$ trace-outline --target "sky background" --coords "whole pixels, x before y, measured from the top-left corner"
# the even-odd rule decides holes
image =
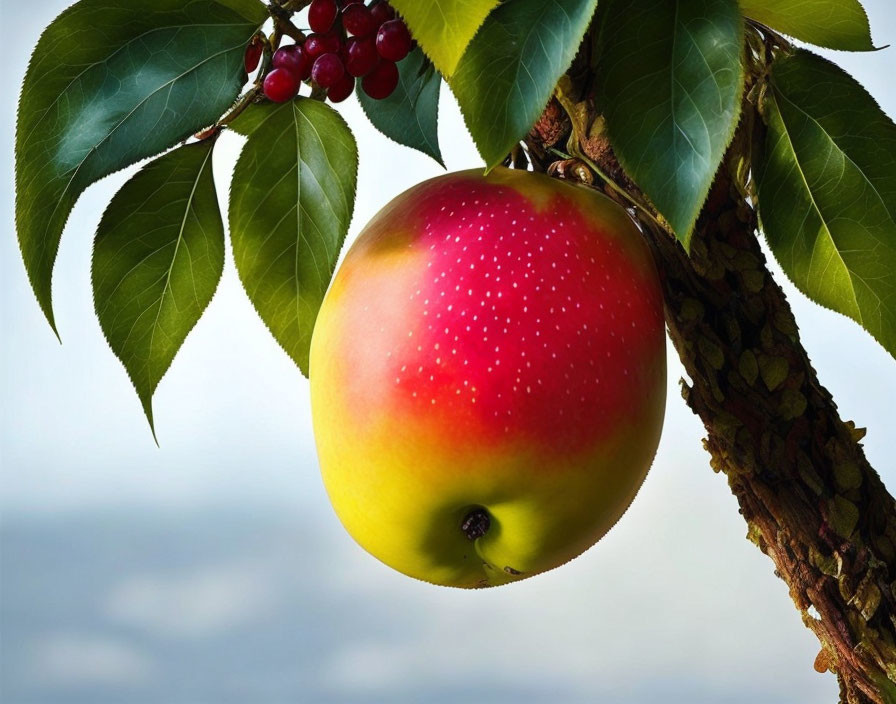
[[[9,704],[49,703],[362,702],[552,701],[786,703],[836,701],[836,680],[811,670],[818,643],[803,626],[769,560],[744,539],[745,527],[724,478],[712,472],[700,443],[703,430],[677,394],[681,368],[671,349],[667,418],[658,458],[627,516],[594,548],[563,568],[505,588],[471,592],[432,587],[393,572],[355,546],[332,512],[320,481],[311,431],[307,383],[267,332],[242,291],[230,258],[212,304],[183,347],[154,398],[160,448],[155,446],[126,372],[106,345],[94,315],[89,278],[92,233],[109,198],[135,171],[134,167],[106,179],[83,194],[64,233],[54,280],[56,314],[63,345],[57,344],[30,291],[14,237],[13,200],[14,97],[39,32],[69,3],[57,0],[29,4],[0,0],[0,33],[4,54],[0,75],[9,92],[0,116],[1,190],[0,299],[0,488],[0,698]],[[812,361],[846,417],[869,429],[865,451],[890,488],[896,487],[892,432],[896,425],[896,362],[853,322],[810,303],[785,282]],[[432,160],[389,142],[370,127],[353,98],[340,109],[355,131],[361,156],[356,210],[350,240],[379,208],[407,187],[442,172]],[[827,54],[860,79],[891,116],[896,114],[893,49],[865,55]],[[453,100],[443,88],[440,136],[449,171],[480,165]],[[215,153],[215,176],[223,209],[241,138],[225,133]],[[877,45],[896,42],[896,13],[887,0],[865,0]]]

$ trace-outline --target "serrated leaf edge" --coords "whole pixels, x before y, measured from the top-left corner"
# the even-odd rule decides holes
[[[435,154],[430,153],[408,145],[399,142],[378,128],[374,123],[369,114],[364,102],[358,99],[358,103],[370,123],[377,131],[380,134],[396,145],[419,152],[431,158],[439,164],[442,168],[447,170],[444,160],[441,153],[441,146],[437,140],[435,146]],[[436,134],[438,134],[440,119],[440,111],[437,106],[435,119],[436,123]],[[438,88],[439,100],[441,99],[441,90],[444,79],[439,73],[440,81]],[[434,71],[438,74],[438,71],[431,62],[430,57],[425,57]],[[419,100],[419,92],[417,98]]]
[[[443,67],[439,67],[434,58],[422,43],[418,42],[418,44],[425,55],[433,64],[446,80],[455,72],[466,50],[472,42],[486,20],[500,5],[503,0],[495,0],[493,5],[490,10],[486,13],[478,23],[475,29],[454,64],[449,71],[447,66]],[[404,19],[404,17],[398,8],[395,8],[398,15]],[[414,30],[410,27],[412,36]]]
[[[235,266],[241,286],[254,311],[272,338],[281,349],[296,366],[304,377],[308,378],[310,371],[303,370],[300,364],[274,333],[270,326],[264,318],[250,295],[246,284],[238,267]],[[359,166],[359,160],[355,159],[354,180],[355,185],[352,206],[346,228],[346,234],[341,245],[340,254],[345,247],[345,242],[354,219],[355,211],[355,204]],[[230,232],[230,208],[228,208],[227,228],[230,241],[229,254],[234,261],[232,236]],[[354,139],[348,124],[342,115],[337,110],[332,111],[338,117]],[[228,202],[232,204],[233,176],[232,172],[228,192]],[[234,163],[234,174],[242,154],[242,146],[239,155]],[[238,131],[247,141],[251,132],[245,134]],[[296,100],[310,100],[311,98],[300,97]],[[332,283],[332,276],[327,291]]]
[[[683,234],[674,228],[670,220],[657,208],[664,221],[682,245],[686,252],[689,252],[693,231],[696,224],[709,196],[713,182],[720,169],[724,167],[724,157],[739,127],[743,112],[743,97],[745,82],[744,54],[742,48],[740,60],[738,62],[738,86],[736,92],[737,98],[734,112],[731,119],[720,159],[715,169],[709,176],[704,186],[700,188],[701,194],[698,204],[687,224]],[[625,173],[637,186],[639,181],[632,175],[630,165],[625,157],[614,148],[614,152],[619,163]],[[743,35],[744,27],[742,18],[740,31],[741,39],[740,43],[743,48]],[[612,144],[614,138],[608,124],[608,135]],[[644,191],[650,202],[654,202],[649,193]]]
[[[169,148],[122,166],[92,182],[79,193],[62,223],[59,242],[54,253],[46,299],[42,298],[34,275],[27,265],[24,266],[28,280],[39,306],[59,343],[63,344],[58,328],[52,303],[53,295],[53,275],[59,248],[72,213],[80,199],[88,189],[124,170],[137,165],[143,166],[178,147],[180,143],[192,136],[197,131],[191,129],[183,132],[172,144]],[[19,117],[26,84],[41,50],[44,38],[51,26],[76,10],[77,3],[64,9],[45,27],[31,52],[24,76],[17,94],[16,105],[16,123],[14,137],[14,164],[18,163],[20,156]],[[25,265],[25,259],[20,232],[19,215],[17,205],[20,197],[18,171],[14,166],[13,182],[14,188],[13,208],[17,243],[20,257]],[[75,175],[83,162],[83,160],[74,171]],[[259,31],[264,22],[254,30]],[[226,3],[220,3],[227,7],[231,6]]]
[[[896,354],[886,347],[876,334],[867,329],[861,319],[857,320],[849,315],[815,299],[798,283],[792,278],[780,261],[766,234],[762,213],[761,198],[756,201],[756,210],[759,229],[771,255],[788,282],[805,298],[821,308],[839,315],[857,325],[888,354],[896,358]],[[795,151],[792,147],[792,140],[785,124],[785,132],[793,153],[795,162],[814,206],[815,200],[806,180],[802,167],[797,160]],[[858,305],[851,272],[843,263],[849,275],[850,287],[853,295],[853,299],[856,303],[856,309],[860,311],[858,316],[862,319],[861,310]],[[774,86],[770,84],[770,89],[766,94],[766,100],[774,100],[776,92]],[[823,223],[825,231],[830,235],[827,223],[820,215],[820,211],[816,206],[815,210],[819,213],[819,218]],[[883,112],[878,103],[866,89],[866,94],[875,106]],[[806,52],[818,59],[831,63],[824,58],[810,52]],[[835,246],[835,250],[842,261],[839,249]],[[780,113],[776,100],[775,109]],[[842,67],[836,66],[840,70],[847,73]],[[857,85],[865,89],[856,81]],[[783,118],[781,121],[784,125]]]
[[[98,309],[99,303],[96,299],[96,291],[93,281],[95,247],[91,253],[91,296],[100,329],[107,344],[112,352],[119,359],[140,402],[150,427],[154,442],[158,448],[159,444],[155,425],[152,404],[155,392],[170,370],[176,357],[176,353],[147,395],[142,394],[131,371],[114,349],[104,327],[100,321]],[[192,205],[199,181],[208,166],[210,168],[215,145],[212,144],[201,168],[198,173],[185,209],[184,224],[186,220],[186,213]],[[192,146],[200,143],[195,142],[189,145],[179,145],[163,152],[155,157],[147,159],[140,169],[131,177],[134,178],[157,160],[174,152],[184,146]],[[187,331],[184,341],[196,327],[205,311],[211,306],[218,292],[223,274],[223,268],[215,284],[215,289],[205,309]],[[94,242],[98,236],[108,209],[111,205],[111,201],[103,213],[94,234]],[[212,173],[212,184],[217,200],[217,191]],[[178,238],[178,246],[182,238],[183,223]],[[223,225],[224,219],[222,215],[221,220]],[[169,280],[171,268],[169,266]]]
[[[486,165],[484,173],[488,174],[491,170],[500,165],[506,154],[502,155],[491,163],[482,152],[481,148],[472,131],[470,124],[472,117],[467,115],[467,111],[461,105],[461,115],[468,134],[476,146],[478,152]],[[578,48],[588,30],[587,24],[576,44],[576,51],[572,52],[569,61],[557,77],[557,83],[565,75],[574,61]],[[556,82],[547,99],[540,108],[538,115],[519,138],[515,144],[522,140],[532,128],[545,108],[549,103],[556,87]],[[485,19],[474,36],[468,44],[457,65],[461,63],[466,52],[473,43],[484,25]],[[593,18],[597,5],[597,0],[594,1],[590,17]],[[486,19],[502,6],[500,4],[490,12]],[[450,79],[446,79],[449,88],[454,92]]]

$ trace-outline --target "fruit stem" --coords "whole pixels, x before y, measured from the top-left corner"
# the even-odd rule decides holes
[[[555,98],[569,118],[571,127],[571,135],[568,141],[568,148],[572,155],[566,154],[553,147],[548,150],[567,159],[576,158],[585,164],[606,183],[606,185],[638,211],[642,212],[659,227],[671,233],[670,228],[662,223],[648,205],[643,202],[621,187],[612,179],[591,159],[584,152],[580,145],[585,141],[590,125],[586,122],[587,118],[577,105],[569,96],[570,80],[565,75],[560,81],[554,93]]]
[[[565,153],[551,146],[549,151],[565,159],[577,158],[585,164],[615,192],[626,200],[632,207],[648,216],[658,227],[668,231],[668,227],[664,226],[649,209],[611,179],[596,163],[583,153],[576,154],[575,156]]]

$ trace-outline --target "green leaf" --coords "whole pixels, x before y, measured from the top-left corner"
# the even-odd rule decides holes
[[[743,24],[736,0],[609,0],[601,32],[600,77],[600,107],[606,118],[610,140],[625,171],[654,203],[687,249],[691,231],[737,123],[743,86],[741,59]]]
[[[570,65],[595,10],[596,0],[508,0],[489,16],[463,56],[455,74],[449,81],[462,110],[467,126],[489,169],[500,163],[516,143],[526,135],[543,111],[559,79]]]
[[[243,63],[244,48],[266,18],[265,7],[255,0],[154,0],[151,4],[126,0],[82,0],[64,12],[46,29],[30,62],[19,103],[16,143],[16,223],[21,251],[35,294],[50,324],[55,328],[51,299],[51,276],[62,231],[76,199],[90,184],[119,169],[160,152],[216,120],[233,102],[245,79]]]
[[[896,358],[896,126],[879,108],[872,97],[850,76],[834,64],[803,50],[775,61],[763,108],[769,130],[754,162],[761,226],[775,257],[798,288],[815,301],[856,320]]]
[[[441,78],[419,48],[397,64],[400,77],[398,87],[390,96],[382,100],[372,99],[361,90],[356,91],[362,108],[373,125],[386,136],[398,143],[423,152],[444,166],[438,144],[437,123]]]
[[[317,314],[335,268],[351,218],[354,202],[358,163],[357,148],[351,131],[336,111],[321,102],[302,98],[282,105],[265,104],[247,109],[233,125],[236,130],[249,136],[233,174],[229,217],[234,257],[241,280],[255,308],[281,346],[307,376],[310,340]]]
[[[413,36],[443,75],[447,77],[452,75],[464,51],[489,13],[499,4],[499,0],[401,0],[391,0],[390,4],[394,7],[406,22]]]
[[[224,231],[212,173],[212,139],[175,149],[145,166],[118,191],[103,215],[96,235],[92,268],[95,309],[108,343],[123,363],[135,387],[151,426],[153,426],[152,395],[185,339],[210,302],[221,277],[224,261]]]
[[[833,49],[853,51],[866,51],[874,49],[870,32],[870,26],[866,13],[858,0],[739,0],[744,15],[780,32],[809,43]]]

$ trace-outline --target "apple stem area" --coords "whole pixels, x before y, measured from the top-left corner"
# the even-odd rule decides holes
[[[568,151],[585,155],[583,166],[593,163],[592,185],[624,205],[638,221],[654,252],[663,282],[667,328],[691,383],[681,382],[684,399],[705,425],[712,469],[726,476],[748,526],[747,537],[773,561],[807,627],[815,633],[822,645],[814,667],[838,675],[841,701],[848,704],[896,703],[896,503],[867,459],[860,443],[865,431],[840,417],[833,398],[820,382],[801,343],[796,322],[783,291],[772,277],[757,238],[757,218],[738,168],[763,129],[754,104],[746,100],[742,120],[694,232],[689,255],[659,223],[656,214],[639,213],[631,204],[648,202],[622,170],[605,135],[591,128],[600,117],[591,98],[574,104],[574,117],[554,98],[526,140],[525,156],[535,171],[556,173],[553,145],[569,143]],[[568,95],[590,96],[595,75],[583,51],[569,72],[575,83]],[[518,153],[507,163],[525,167]],[[577,168],[561,170],[579,181]]]
[[[474,507],[465,517],[461,524],[461,530],[469,541],[473,541],[484,536],[488,531],[491,525],[491,519],[487,511],[481,507]]]

